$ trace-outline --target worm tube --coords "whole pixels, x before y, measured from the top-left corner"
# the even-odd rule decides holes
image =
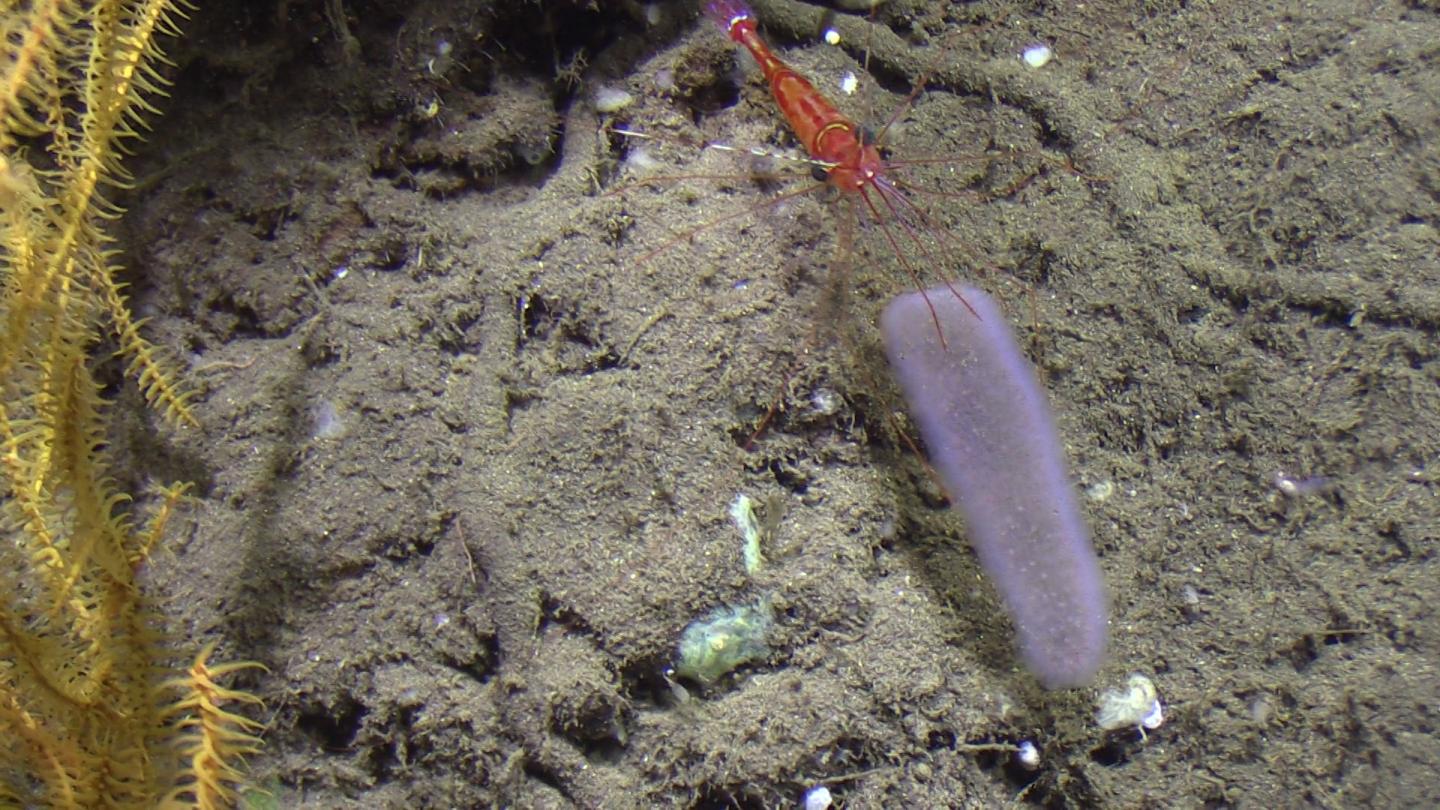
[[[1017,629],[1022,660],[1047,689],[1085,686],[1103,663],[1106,645],[1107,605],[1102,576],[1065,467],[1061,446],[1042,387],[993,300],[976,288],[958,288],[963,301],[948,287],[897,296],[880,319],[888,358],[935,467],[955,505],[964,513],[979,562],[997,587]]]

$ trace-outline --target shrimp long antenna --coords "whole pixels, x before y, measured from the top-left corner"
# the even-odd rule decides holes
[[[901,207],[916,213],[927,221],[929,217],[884,178],[876,178],[872,184],[889,214],[888,218],[899,226],[927,259],[934,261],[934,256],[911,224],[902,214]],[[886,215],[877,207],[866,189],[862,189],[860,196],[895,254],[918,289],[925,290],[917,270],[906,255],[889,224]],[[952,283],[948,277],[942,274],[944,286],[977,318],[981,317],[966,298]],[[940,339],[942,348],[948,348],[938,317],[933,305],[926,295],[925,300]]]
[[[912,225],[902,214],[901,207],[919,218],[923,226],[932,233],[940,235],[942,244],[945,238],[954,238],[947,230],[943,228],[927,213],[897,189],[888,179],[882,178],[875,185],[887,209],[916,246],[927,259],[934,262],[935,258],[928,247]],[[942,279],[944,284],[976,319],[982,318],[961,292],[953,286],[948,276],[944,275],[942,270]]]
[[[948,348],[938,316],[933,304],[923,292],[924,288],[918,273],[905,256],[893,234],[868,194],[862,190],[861,196],[866,206],[878,224],[885,238],[918,289],[922,289],[922,294],[943,348]]]
[[[753,213],[757,210],[778,205],[788,200],[803,196],[824,188],[826,184],[816,183],[801,188],[774,195],[754,205],[748,206],[739,210],[689,229],[673,237],[635,260],[638,264],[643,264],[663,252],[682,242],[693,239],[700,234],[715,227]]]
[[[920,220],[922,225],[944,243],[950,245],[973,261],[986,265],[991,270],[997,270],[994,264],[974,255],[965,243],[934,219],[932,215],[909,198],[904,192],[928,194],[945,198],[962,199],[972,199],[975,194],[967,192],[947,192],[929,189],[892,178],[884,178],[891,189],[903,192],[895,194],[895,200]]]
[[[835,167],[836,163],[807,156],[803,157],[783,153],[760,147],[741,147],[719,142],[703,142],[697,146],[700,151],[710,150],[738,154],[796,164],[801,164],[827,172]],[[744,175],[736,173],[717,173],[715,174],[694,174],[670,175],[654,178],[656,182],[683,179],[733,179]],[[604,131],[630,138],[649,140],[658,140],[656,136],[648,133],[623,128],[605,127]],[[630,187],[646,183],[645,178],[624,185],[610,192],[612,194]]]

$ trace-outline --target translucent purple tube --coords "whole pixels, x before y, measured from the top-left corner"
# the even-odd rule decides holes
[[[1018,631],[1021,658],[1045,687],[1053,689],[1088,685],[1104,660],[1107,632],[1107,604],[1102,575],[1078,507],[1045,395],[994,301],[976,288],[957,288],[965,302],[947,287],[901,295],[889,304],[880,319],[888,357],[934,465],[954,502],[965,515],[977,557],[999,591]],[[942,345],[935,320],[945,334]]]

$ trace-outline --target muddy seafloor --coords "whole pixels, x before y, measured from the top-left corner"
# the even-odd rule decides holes
[[[247,764],[279,807],[784,807],[824,783],[843,807],[1415,807],[1440,797],[1440,559],[1440,344],[1440,22],[1434,2],[887,4],[872,16],[837,15],[842,48],[820,44],[818,6],[778,0],[759,7],[767,38],[857,118],[884,125],[923,71],[931,80],[884,136],[892,157],[929,161],[896,169],[929,219],[898,258],[881,231],[820,194],[763,203],[812,182],[788,161],[695,147],[715,140],[780,155],[795,148],[762,83],[737,71],[733,48],[693,7],[610,3],[394,3],[340,4],[206,5],[186,27],[173,96],[140,156],[122,239],[138,306],[195,389],[199,431],[156,429],[153,417],[119,420],[134,490],[178,478],[197,482],[195,505],[152,571],[168,610],[194,643],[217,636],[226,660],[258,659],[271,670],[245,682],[265,699],[265,751]],[[1016,664],[1009,623],[918,452],[880,355],[874,319],[886,299],[915,285],[963,278],[1000,298],[1050,393],[1112,597],[1112,653],[1094,688],[1046,693]],[[776,611],[768,655],[710,688],[666,680],[682,628],[713,609],[767,598]],[[1093,718],[1096,695],[1138,671],[1154,678],[1166,712],[1159,729],[1103,732]],[[759,573],[746,575],[728,505],[741,492],[763,504],[773,529]],[[635,102],[607,117],[591,102],[598,87],[625,88]],[[1032,71],[1016,55],[1037,40],[1054,44],[1056,61]],[[1008,749],[1025,740],[1039,747],[1038,767],[1024,768]],[[861,79],[852,97],[834,90],[847,69]]]

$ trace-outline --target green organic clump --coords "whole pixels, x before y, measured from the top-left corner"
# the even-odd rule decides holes
[[[679,646],[679,658],[675,670],[676,674],[708,685],[713,683],[743,664],[765,658],[770,651],[766,638],[773,623],[772,611],[768,599],[761,599],[754,604],[724,607],[714,611],[705,618],[691,623],[682,634]]]

